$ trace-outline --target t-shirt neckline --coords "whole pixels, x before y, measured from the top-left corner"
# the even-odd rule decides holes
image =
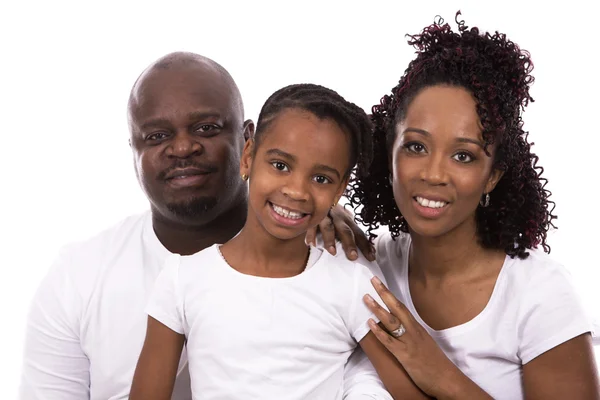
[[[483,310],[472,319],[464,323],[455,326],[440,330],[433,329],[423,320],[417,311],[412,299],[408,278],[408,272],[409,268],[408,264],[411,241],[410,236],[405,245],[406,247],[402,253],[407,255],[403,258],[402,279],[401,277],[402,290],[405,294],[406,301],[406,305],[413,316],[433,337],[448,337],[462,334],[476,328],[481,322],[485,320],[488,315],[502,296],[502,292],[506,289],[504,284],[506,272],[512,260],[509,256],[505,256],[503,264],[499,273],[489,300]]]

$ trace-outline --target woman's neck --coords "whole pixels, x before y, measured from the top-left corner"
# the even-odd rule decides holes
[[[289,277],[297,275],[304,271],[308,259],[309,249],[305,242],[305,235],[301,235],[295,238],[287,240],[278,239],[265,230],[253,215],[248,215],[246,222],[240,233],[221,247],[221,252],[229,264],[238,271],[253,275],[268,277]]]
[[[479,267],[484,268],[490,263],[494,262],[503,255],[502,251],[486,249],[480,244],[476,229],[476,224],[474,220],[465,223],[444,235],[435,238],[422,236],[411,232],[412,242],[409,257],[410,273],[416,279],[426,281],[439,281],[470,276],[479,272]]]

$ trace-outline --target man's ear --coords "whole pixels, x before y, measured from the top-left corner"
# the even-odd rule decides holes
[[[249,138],[245,143],[240,162],[240,174],[243,175],[249,176],[250,174],[253,159],[255,142],[253,138]]]
[[[244,122],[244,135],[245,141],[247,141],[254,138],[255,130],[255,126],[253,121],[249,119]]]

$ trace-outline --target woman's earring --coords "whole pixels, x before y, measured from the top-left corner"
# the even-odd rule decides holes
[[[482,198],[479,203],[483,208],[484,208],[488,207],[490,203],[490,197],[489,193],[486,193],[485,198],[485,202]]]
[[[393,179],[392,174],[389,174],[389,182],[390,186],[393,186]]]
[[[242,174],[241,177],[243,181],[247,181],[248,179],[248,175],[246,174]]]

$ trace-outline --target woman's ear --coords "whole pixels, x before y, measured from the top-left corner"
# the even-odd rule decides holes
[[[243,176],[249,177],[251,169],[253,159],[254,155],[254,150],[255,142],[254,138],[249,138],[245,143],[240,163],[240,175]]]
[[[504,171],[503,171],[499,169],[494,169],[491,173],[486,184],[485,191],[486,194],[492,192],[495,188],[497,184],[504,174]]]

